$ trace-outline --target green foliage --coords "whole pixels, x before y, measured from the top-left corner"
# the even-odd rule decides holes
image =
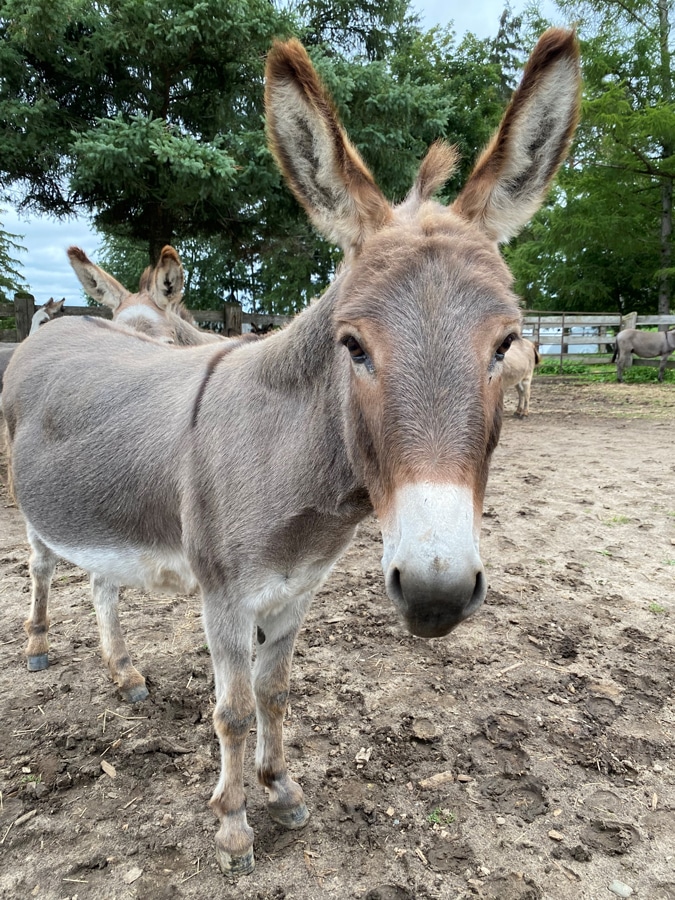
[[[4,231],[0,224],[0,302],[8,302],[12,300],[15,293],[22,290],[26,290],[26,286],[22,281],[22,277],[18,269],[20,263],[12,254],[25,252],[25,248],[19,243],[21,236]],[[15,327],[13,318],[0,321],[0,327],[7,329]]]
[[[451,810],[443,808],[435,807],[427,817],[428,822],[433,825],[439,825],[446,826],[454,823],[456,819],[455,815]]]
[[[549,203],[505,252],[516,277],[516,288],[530,308],[581,311],[667,312],[670,298],[672,214],[664,209],[664,192],[671,192],[675,166],[675,102],[672,89],[671,60],[667,42],[664,50],[657,5],[627,0],[558,0],[566,19],[579,22],[584,80],[582,116],[569,160],[563,169]],[[672,0],[664,0],[665,13],[671,15]]]
[[[265,142],[263,114],[263,62],[274,36],[299,35],[332,93],[349,132],[388,198],[401,200],[412,185],[420,159],[437,137],[459,144],[463,163],[444,195],[449,199],[458,189],[501,114],[522,55],[519,20],[505,14],[496,39],[481,41],[468,34],[458,45],[450,29],[421,30],[406,0],[306,0],[281,7],[266,0],[87,0],[4,0],[0,17],[0,183],[6,195],[19,196],[22,208],[59,216],[87,210],[104,236],[111,269],[132,290],[145,263],[156,260],[163,245],[171,242],[182,255],[189,278],[186,300],[194,306],[217,306],[224,299],[241,301],[246,308],[271,312],[296,312],[324,289],[339,262],[339,252],[317,236],[280,177]]]
[[[537,376],[570,376],[581,382],[592,383],[615,383],[617,376],[616,364],[599,364],[585,365],[564,360],[561,369],[559,357],[551,356],[544,356],[541,363],[536,370]],[[643,384],[658,383],[658,366],[641,366],[636,358],[632,366],[624,371],[624,382],[628,384]],[[664,383],[675,383],[675,370],[666,369],[664,373]]]

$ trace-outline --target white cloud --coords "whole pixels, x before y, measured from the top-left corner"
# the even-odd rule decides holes
[[[96,259],[99,239],[86,220],[77,218],[60,221],[45,217],[20,217],[12,208],[4,207],[0,212],[0,222],[4,231],[22,236],[17,242],[25,248],[25,252],[12,254],[21,263],[17,267],[24,277],[30,291],[35,297],[36,304],[41,305],[51,298],[60,299],[64,296],[70,305],[86,305],[80,284],[69,263],[66,253],[67,248],[72,245],[80,246],[91,258]]]
[[[467,32],[471,32],[481,39],[493,36],[497,33],[500,18],[509,0],[474,0],[474,2],[461,2],[449,3],[445,0],[413,0],[412,6],[420,16],[423,27],[430,28],[436,25],[451,25],[459,40]],[[555,24],[562,24],[553,0],[540,0],[540,8],[543,15]],[[518,2],[511,2],[511,7],[515,15],[521,13],[527,4],[524,0]]]

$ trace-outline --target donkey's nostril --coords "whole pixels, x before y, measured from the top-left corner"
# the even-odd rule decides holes
[[[400,571],[397,567],[391,566],[387,574],[386,581],[387,594],[396,603],[402,603],[404,599],[403,591],[401,581],[401,575]]]
[[[470,604],[471,608],[475,604],[477,605],[481,603],[485,597],[487,590],[484,571],[481,569],[477,572],[474,590]]]

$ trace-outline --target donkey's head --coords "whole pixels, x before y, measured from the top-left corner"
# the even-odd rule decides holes
[[[479,530],[490,456],[499,438],[502,403],[501,367],[512,339],[520,333],[521,314],[497,245],[515,235],[539,207],[568,147],[578,116],[580,80],[577,44],[573,32],[551,29],[540,39],[498,130],[457,199],[447,208],[431,199],[455,167],[455,151],[442,143],[432,146],[404,203],[391,207],[354,147],[350,144],[304,49],[296,40],[275,45],[267,61],[266,107],[272,147],[290,186],[316,226],[345,250],[345,263],[332,289],[334,339],[339,349],[338,370],[344,384],[345,438],[353,466],[366,486],[383,531],[386,589],[414,634],[440,637],[478,608],[486,594],[486,580],[479,553]]]
[[[64,315],[65,298],[55,302],[54,298],[50,298],[45,304],[37,309],[32,318],[30,332],[31,334],[38,330],[39,327],[54,319]]]
[[[113,318],[118,322],[167,343],[184,343],[177,332],[180,328],[184,282],[183,268],[177,252],[169,245],[162,249],[157,266],[146,268],[141,277],[137,294],[130,292],[113,277],[89,260],[84,251],[77,247],[70,247],[67,252],[72,266],[85,291],[92,299],[109,307],[113,312]]]

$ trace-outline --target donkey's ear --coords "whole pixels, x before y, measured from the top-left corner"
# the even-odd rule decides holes
[[[154,270],[150,270],[150,280],[148,289],[154,302],[161,308],[165,309],[169,306],[176,306],[181,302],[184,290],[184,274],[182,265],[179,255],[173,247],[167,245],[161,251],[160,258]]]
[[[111,276],[89,260],[84,251],[72,245],[67,251],[70,262],[85,291],[92,299],[109,307],[114,312],[130,292]]]
[[[475,222],[491,239],[504,242],[518,233],[541,205],[556,172],[565,157],[578,120],[581,84],[578,46],[574,31],[551,28],[543,34],[535,47],[525,68],[521,82],[513,97],[497,131],[479,159],[467,183],[452,206],[454,211]]]
[[[335,110],[303,46],[296,40],[275,43],[268,56],[266,71],[265,105],[270,146],[290,187],[320,232],[348,252],[357,252],[366,236],[382,227],[391,217],[391,209],[358,152],[345,135]]]

